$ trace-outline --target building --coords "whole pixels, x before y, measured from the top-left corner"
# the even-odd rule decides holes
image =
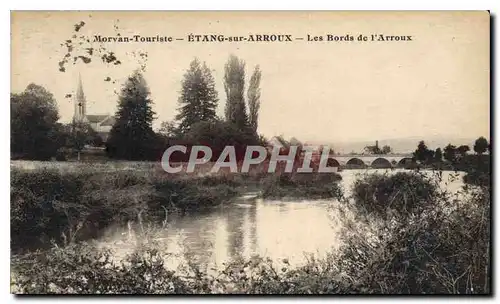
[[[101,138],[106,142],[110,131],[115,122],[115,117],[108,114],[87,114],[87,102],[84,94],[82,82],[80,76],[77,90],[76,95],[74,99],[74,109],[73,122],[88,123],[94,131],[96,131]]]

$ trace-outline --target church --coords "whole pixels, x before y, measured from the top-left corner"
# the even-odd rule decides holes
[[[87,114],[87,102],[84,94],[82,82],[79,76],[79,81],[75,98],[74,99],[74,110],[73,121],[75,122],[88,123],[94,131],[96,131],[105,143],[108,138],[111,129],[115,122],[115,117],[111,115],[107,114]]]

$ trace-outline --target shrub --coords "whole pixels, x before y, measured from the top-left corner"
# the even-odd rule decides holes
[[[428,208],[408,219],[393,222],[391,228],[383,219],[380,225],[373,221],[363,230],[352,221],[342,232],[344,241],[337,258],[339,269],[348,280],[344,290],[355,293],[394,294],[485,294],[490,292],[490,266],[489,255],[490,240],[489,209],[490,199],[488,190],[474,193],[465,201],[451,205],[447,202],[434,201]],[[372,238],[366,236],[371,234]]]
[[[231,184],[219,184],[207,181],[203,178],[186,180],[172,178],[165,174],[157,174],[147,171],[137,171],[127,170],[107,172],[93,172],[89,170],[82,172],[61,172],[57,170],[41,169],[30,171],[13,169],[11,175],[11,245],[14,250],[45,245],[52,239],[60,243],[76,241],[98,236],[99,231],[113,223],[123,224],[130,220],[139,220],[139,213],[149,220],[159,221],[165,217],[163,208],[183,212],[213,207],[235,196],[237,192]]]
[[[165,269],[163,259],[156,250],[142,250],[129,256],[118,265],[112,262],[110,252],[98,250],[90,245],[71,245],[64,248],[55,247],[47,252],[30,254],[17,259],[13,264],[15,276],[13,285],[16,293],[39,294],[56,293],[73,294],[117,294],[183,293],[187,290],[181,281],[174,276],[174,272]]]
[[[305,199],[313,199],[338,198],[342,197],[342,190],[338,182],[341,180],[341,176],[335,173],[285,173],[281,174],[271,175],[261,180],[262,188],[262,196],[265,198],[282,198]]]
[[[464,157],[459,165],[461,169],[468,173],[464,176],[464,182],[468,184],[479,186],[483,186],[490,187],[491,181],[491,170],[490,155],[469,155]]]
[[[373,213],[385,218],[390,215],[407,216],[419,211],[432,201],[433,197],[437,194],[437,184],[419,172],[399,172],[393,175],[381,174],[375,174],[367,175],[360,179],[356,180],[352,187],[353,198],[359,213]]]
[[[80,294],[193,294],[221,293],[228,294],[306,294],[335,293],[339,291],[340,279],[336,278],[332,261],[312,260],[302,267],[292,269],[286,259],[279,265],[269,259],[255,256],[248,259],[238,258],[226,264],[224,268],[212,275],[190,265],[185,271],[172,271],[165,268],[164,262],[167,257],[152,247],[141,248],[118,263],[112,261],[110,251],[103,251],[86,244],[68,246],[64,248],[55,247],[43,253],[33,253],[16,258],[12,264],[13,276],[11,285],[13,293],[28,294],[45,294],[49,293]]]

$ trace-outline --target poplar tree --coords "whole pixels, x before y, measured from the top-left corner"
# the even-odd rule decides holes
[[[245,78],[245,63],[232,54],[225,66],[224,84],[227,100],[226,99],[225,115],[226,121],[233,123],[241,130],[246,129],[249,125],[244,98]]]
[[[251,77],[247,94],[249,110],[249,124],[253,132],[256,134],[258,126],[258,114],[260,107],[260,97],[261,95],[260,88],[261,72],[259,66],[257,65]]]

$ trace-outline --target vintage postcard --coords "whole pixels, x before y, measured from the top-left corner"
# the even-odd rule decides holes
[[[11,11],[11,161],[10,223],[11,231],[11,294],[482,294],[491,294],[490,208],[491,198],[490,89],[490,14],[486,11],[309,11],[213,12],[134,11]]]

